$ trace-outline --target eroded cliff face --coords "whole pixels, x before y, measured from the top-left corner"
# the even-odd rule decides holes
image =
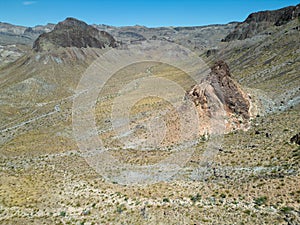
[[[263,11],[255,13],[250,14],[244,22],[237,24],[233,32],[227,35],[222,41],[243,40],[247,38],[250,38],[260,33],[263,33],[268,28],[272,26],[280,26],[300,17],[300,3],[296,6],[291,6],[276,10],[270,11]]]
[[[218,125],[214,123],[224,123],[226,127],[226,131],[230,131],[234,129],[247,129],[249,126],[250,119],[253,113],[251,111],[251,105],[250,96],[241,89],[241,88],[234,80],[231,76],[228,65],[223,61],[217,61],[211,69],[209,76],[193,87],[191,89],[187,94],[189,98],[193,101],[197,108],[200,119],[201,128],[200,129],[202,133],[209,133],[214,132],[212,126]]]

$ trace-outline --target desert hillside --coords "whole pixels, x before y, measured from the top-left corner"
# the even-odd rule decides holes
[[[59,23],[26,27],[0,22],[0,206],[0,224],[218,224],[278,224],[295,225],[300,224],[300,72],[300,13],[298,5],[275,10],[252,13],[244,21],[218,25],[186,27],[165,27],[151,28],[139,25],[120,27],[99,24],[89,24],[75,18],[67,18]]]

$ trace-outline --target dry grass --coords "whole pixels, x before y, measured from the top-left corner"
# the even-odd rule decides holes
[[[203,158],[203,153],[209,142],[202,140],[196,145],[194,154],[182,171],[168,181],[145,186],[126,186],[107,182],[89,166],[82,156],[72,135],[71,112],[71,100],[65,100],[61,105],[61,112],[5,134],[0,146],[0,176],[0,223],[5,224],[148,224],[286,224],[290,222],[299,225],[300,196],[299,161],[300,147],[289,143],[289,139],[300,130],[299,105],[289,110],[254,118],[251,129],[247,131],[237,131],[226,134],[211,164],[200,177],[192,175],[199,170],[199,163]],[[170,155],[174,149],[153,149],[149,151],[134,149],[123,149],[121,142],[113,138],[117,135],[110,129],[111,123],[110,119],[115,93],[126,83],[143,75],[150,66],[153,74],[169,78],[186,88],[194,84],[184,74],[176,69],[158,64],[141,64],[132,66],[121,71],[113,77],[99,95],[99,100],[96,106],[96,118],[98,130],[104,130],[100,135],[106,146],[111,148],[110,153],[122,162],[140,165],[147,165],[155,163]],[[142,115],[148,112],[154,117],[157,109],[172,109],[169,104],[157,98],[146,98],[137,102],[129,113],[135,123],[141,123],[146,119]],[[43,109],[35,114],[44,113],[52,110],[56,101]],[[15,112],[14,109],[4,109],[8,112]],[[176,115],[172,113],[166,117],[172,118]],[[65,93],[60,93],[65,97]]]

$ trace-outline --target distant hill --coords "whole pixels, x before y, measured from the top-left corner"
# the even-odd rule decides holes
[[[104,31],[113,36],[117,43],[130,44],[138,43],[138,42],[146,40],[163,40],[177,43],[189,48],[194,51],[200,52],[206,49],[214,47],[234,29],[236,22],[223,25],[196,26],[194,27],[168,27],[150,28],[143,26],[133,26],[117,27],[105,25],[92,25],[100,31]],[[38,42],[57,42],[53,39],[60,39],[60,43],[55,44],[67,46],[70,45],[83,46],[89,42],[91,45],[95,46],[100,45],[93,42],[92,38],[85,38],[82,44],[77,38],[77,41],[72,43],[66,43],[66,39],[61,41],[62,37],[57,30],[48,35],[45,34],[54,30],[55,24],[48,24],[44,26],[40,25],[31,28],[29,27],[17,26],[6,23],[0,23],[0,44],[3,50],[1,55],[1,49],[0,52],[0,66],[13,61],[25,54],[27,50],[33,46],[39,35],[43,34],[41,38],[35,43],[35,48],[38,48]],[[69,31],[69,35],[73,33],[70,29]],[[76,37],[72,37],[72,40],[76,39]]]
[[[0,45],[10,45],[15,44],[32,45],[35,40],[37,39],[40,34],[45,33],[50,31],[54,28],[55,24],[48,24],[44,26],[39,25],[34,27],[30,27],[18,26],[7,23],[1,23],[0,21]]]
[[[114,38],[108,33],[104,31],[100,31],[82,21],[72,18],[67,18],[67,19],[57,24],[52,31],[40,35],[34,43],[33,48],[36,51],[43,51],[52,50],[53,48],[64,47],[70,47],[85,48],[89,47],[93,48],[104,48],[105,46],[114,47],[116,46],[116,42]]]

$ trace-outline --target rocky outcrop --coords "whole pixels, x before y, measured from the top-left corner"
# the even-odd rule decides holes
[[[280,26],[285,24],[292,20],[296,19],[300,17],[300,4],[296,5],[298,6],[294,6],[286,7],[281,9],[270,11],[264,11],[250,14],[244,22],[238,24],[235,28],[235,30],[225,37],[223,41],[242,40],[253,37],[255,35],[265,31],[268,28],[272,26]]]
[[[35,42],[34,41],[33,49],[38,52],[51,50],[60,47],[68,47],[85,48],[89,47],[96,48],[103,48],[107,46],[114,47],[116,46],[116,42],[114,38],[108,33],[104,31],[100,31],[92,26],[88,25],[84,22],[73,18],[68,18],[62,22],[58,23],[51,32],[47,33],[41,34]]]
[[[192,87],[188,93],[188,97],[194,102],[198,110],[198,113],[202,121],[207,121],[202,124],[207,124],[213,115],[220,115],[220,119],[223,116],[228,121],[226,125],[228,130],[235,128],[246,128],[248,124],[249,120],[251,116],[250,109],[250,100],[248,96],[239,86],[233,79],[231,76],[228,65],[223,61],[219,61],[214,64],[208,77],[203,80],[198,84]]]

